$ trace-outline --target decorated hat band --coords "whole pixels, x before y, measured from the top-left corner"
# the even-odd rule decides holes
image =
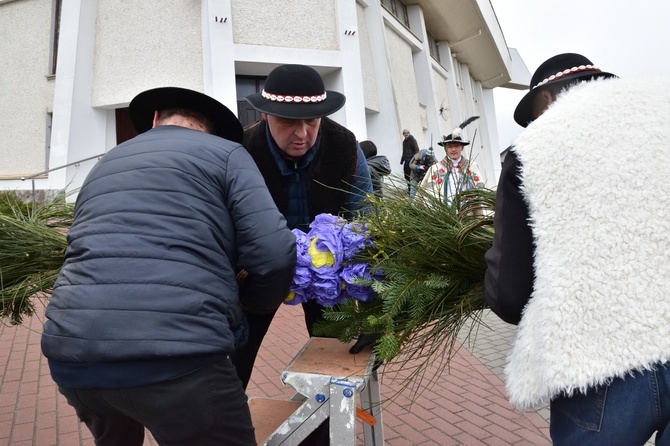
[[[323,101],[327,98],[327,94],[325,91],[323,94],[312,96],[300,96],[280,95],[266,92],[264,89],[262,92],[262,97],[268,100],[275,102],[300,103],[318,103]]]
[[[533,87],[533,89],[537,88],[541,86],[556,80],[560,80],[564,76],[582,72],[586,72],[590,71],[597,72],[602,72],[598,67],[591,65],[580,65],[562,71],[548,77],[543,80]]]

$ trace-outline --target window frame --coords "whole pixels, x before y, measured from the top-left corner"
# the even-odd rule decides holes
[[[60,29],[62,10],[62,0],[53,0],[52,5],[51,35],[49,64],[48,73],[49,76],[56,76]]]

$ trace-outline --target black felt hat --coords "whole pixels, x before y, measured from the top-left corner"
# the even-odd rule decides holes
[[[517,106],[514,113],[514,118],[517,123],[523,127],[525,127],[535,119],[532,112],[532,103],[534,98],[544,87],[552,85],[565,86],[573,82],[598,78],[616,77],[616,75],[602,71],[597,67],[586,57],[575,53],[564,53],[552,57],[541,64],[535,72],[532,77],[530,85],[530,90],[521,100]]]
[[[163,110],[173,108],[181,108],[195,111],[207,117],[215,125],[215,134],[223,138],[240,143],[243,139],[243,128],[235,114],[218,101],[204,94],[188,89],[176,87],[161,87],[139,93],[131,102],[129,106],[129,113],[132,124],[138,133],[142,133],[152,128],[155,110]]]
[[[345,103],[345,96],[338,92],[326,90],[322,79],[316,70],[310,67],[302,65],[289,64],[279,66],[271,71],[267,78],[262,92],[250,95],[245,98],[255,109],[263,113],[290,119],[312,119],[327,116],[339,110]]]
[[[444,147],[451,143],[455,143],[460,144],[463,146],[469,145],[471,141],[464,140],[462,137],[462,132],[465,127],[471,123],[479,118],[479,116],[473,116],[468,118],[452,131],[452,133],[446,136],[442,136],[442,140],[437,143],[439,145]]]
[[[460,135],[456,135],[453,133],[442,137],[442,140],[437,143],[440,146],[447,146],[447,144],[452,143],[456,143],[465,146],[470,144],[470,141],[465,140],[464,141]]]

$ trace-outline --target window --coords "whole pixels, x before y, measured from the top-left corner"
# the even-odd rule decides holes
[[[131,122],[129,114],[129,110],[128,106],[123,108],[119,108],[115,110],[116,134],[116,141],[117,145],[130,139],[138,135],[138,134]]]
[[[410,28],[409,18],[406,5],[400,0],[380,0],[382,5],[394,16],[402,23],[408,28]]]
[[[427,33],[428,38],[429,50],[430,54],[437,62],[441,63],[439,52],[436,39],[429,33]]]
[[[49,75],[56,75],[57,60],[59,39],[59,35],[61,18],[62,0],[53,0],[52,30],[51,55],[49,70]]]
[[[251,106],[244,98],[249,95],[261,92],[264,86],[266,77],[238,76],[236,78],[237,108],[237,115],[244,128],[256,122],[261,119],[261,114]]]

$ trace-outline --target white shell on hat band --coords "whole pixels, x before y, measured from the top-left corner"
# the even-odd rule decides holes
[[[327,96],[326,92],[320,95],[310,96],[300,96],[280,95],[269,93],[263,89],[262,93],[262,97],[273,102],[300,103],[316,103],[321,102],[325,100]]]
[[[546,78],[533,87],[533,89],[541,86],[551,82],[555,80],[560,80],[564,76],[571,74],[588,71],[601,72],[599,68],[593,65],[582,65],[570,68],[557,73]]]

